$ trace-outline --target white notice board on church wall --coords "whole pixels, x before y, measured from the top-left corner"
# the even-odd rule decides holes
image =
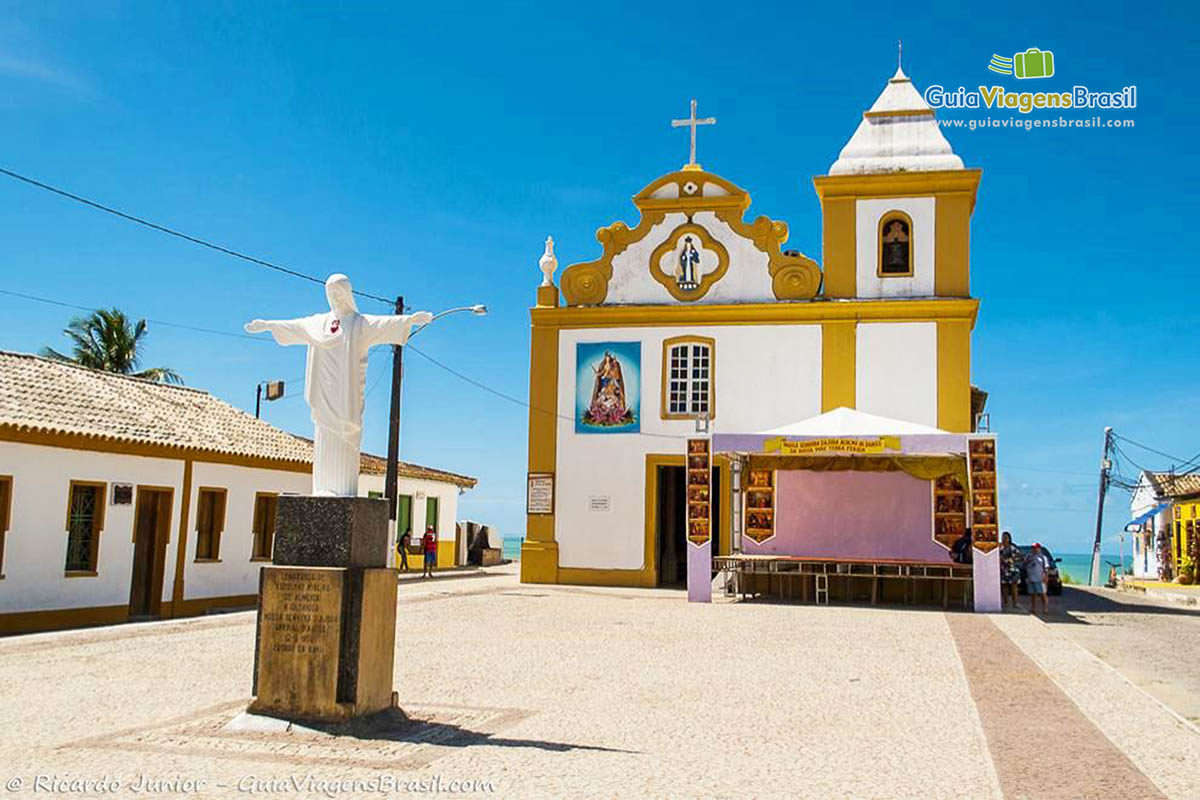
[[[550,473],[529,473],[527,487],[527,514],[536,515],[552,515],[554,511],[554,475]]]

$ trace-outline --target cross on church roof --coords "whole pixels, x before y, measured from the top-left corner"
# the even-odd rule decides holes
[[[712,117],[700,119],[696,117],[697,101],[692,99],[690,105],[690,115],[689,119],[671,120],[672,127],[690,127],[690,141],[689,160],[684,169],[699,170],[699,166],[696,162],[696,127],[702,125],[712,125],[716,123],[716,119]]]

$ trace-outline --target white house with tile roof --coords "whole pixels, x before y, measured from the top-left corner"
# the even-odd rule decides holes
[[[0,634],[117,622],[133,618],[178,617],[255,603],[260,565],[270,562],[275,498],[283,494],[311,491],[312,442],[275,427],[203,391],[108,373],[31,355],[0,351]],[[400,527],[409,526],[418,534],[432,521],[440,535],[439,566],[453,564],[458,495],[477,483],[470,477],[402,462],[399,469]],[[382,493],[385,459],[363,454],[360,486],[363,494]]]
[[[1133,546],[1133,573],[1135,577],[1156,580],[1161,578],[1170,579],[1178,575],[1180,563],[1186,555],[1190,558],[1200,542],[1200,473],[1177,473],[1143,471],[1131,497],[1131,521],[1125,531],[1131,534]]]

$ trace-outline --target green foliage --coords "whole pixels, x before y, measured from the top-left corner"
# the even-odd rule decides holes
[[[1182,583],[1190,584],[1194,582],[1196,574],[1195,564],[1190,556],[1185,555],[1180,558],[1178,572]]]
[[[72,354],[66,355],[48,347],[41,351],[41,356],[75,363],[86,367],[166,383],[183,384],[181,376],[170,368],[156,367],[139,370],[140,348],[148,329],[144,318],[135,322],[117,308],[97,310],[89,315],[73,318],[63,332],[72,343]]]

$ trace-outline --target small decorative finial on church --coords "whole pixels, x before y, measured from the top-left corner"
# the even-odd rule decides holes
[[[697,101],[692,99],[690,105],[690,118],[671,121],[672,127],[690,127],[690,138],[689,161],[684,165],[683,170],[697,171],[701,169],[700,165],[696,163],[696,127],[702,125],[712,125],[716,123],[716,119],[712,117],[700,119],[697,118]]]
[[[554,241],[552,236],[548,236],[545,243],[545,250],[539,261],[539,265],[544,277],[541,286],[553,286],[553,276],[558,264],[557,258],[554,253]]]
[[[908,79],[903,70],[902,59],[903,61],[903,52],[902,39],[897,39],[897,69],[890,81],[895,83],[908,82]]]

